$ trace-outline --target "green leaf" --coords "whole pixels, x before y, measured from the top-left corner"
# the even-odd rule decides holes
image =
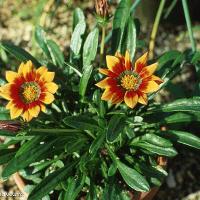
[[[134,166],[137,170],[138,171],[143,174],[149,179],[151,183],[157,186],[160,186],[162,183],[164,178],[168,175],[166,171],[160,166],[159,165],[155,166],[148,165],[146,162],[141,162],[141,161],[137,163]]]
[[[4,169],[2,173],[2,176],[5,178],[9,177],[9,176],[18,171],[21,169],[23,169],[30,164],[39,160],[46,157],[46,156],[49,152],[49,151],[57,140],[58,139],[54,139],[54,140],[45,144],[40,144],[29,146],[29,148],[27,148],[27,151],[17,157],[13,158]]]
[[[33,129],[29,130],[27,135],[42,136],[60,136],[71,137],[72,135],[74,136],[78,136],[76,135],[80,136],[81,132],[80,130],[70,129],[54,129],[50,128],[52,129]]]
[[[9,110],[8,110],[4,107],[0,107],[0,120],[6,120],[10,119],[10,117]]]
[[[67,181],[67,186],[66,191],[63,196],[63,200],[64,199],[74,200],[77,199],[78,194],[80,193],[84,185],[86,177],[83,173],[83,175],[81,175],[79,173],[78,178],[75,179],[74,177],[69,177]]]
[[[177,141],[179,143],[190,146],[195,148],[200,149],[200,137],[194,135],[188,132],[184,131],[169,130],[165,132],[161,132],[162,135],[165,136],[166,136],[174,141]]]
[[[99,149],[102,145],[105,139],[106,133],[105,135],[105,131],[102,132],[101,130],[98,134],[97,138],[93,141],[89,149],[89,152],[94,155],[96,154]]]
[[[16,150],[17,149],[3,149],[5,150],[1,150],[0,153],[0,165],[4,164],[8,162],[10,161],[8,160],[10,160],[14,157]]]
[[[154,154],[161,155],[165,156],[172,157],[177,155],[177,151],[172,147],[163,147],[152,144],[147,142],[141,142],[143,141],[136,143],[132,144],[132,146],[140,147],[141,148],[147,150],[152,153]]]
[[[127,195],[118,184],[112,181],[109,181],[106,185],[106,186],[103,190],[102,200],[130,200],[130,198],[128,194]]]
[[[30,150],[30,148],[34,147],[40,143],[42,140],[43,142],[44,137],[43,137],[37,136],[39,137],[35,137],[31,139],[22,145],[17,152],[15,156],[16,157],[17,157]]]
[[[84,22],[85,21],[85,17],[83,11],[79,8],[75,8],[73,15],[73,31],[74,29],[79,22],[82,21]]]
[[[16,135],[17,134],[9,131],[1,130],[0,131],[0,136],[4,136],[15,137]]]
[[[83,21],[81,20],[76,26],[72,35],[71,41],[70,48],[72,52],[75,56],[78,56],[80,52],[82,44],[82,36],[85,32],[86,26],[85,21]]]
[[[93,69],[93,66],[91,65],[86,67],[85,68],[85,69],[82,76],[80,80],[79,87],[79,93],[83,98],[85,95],[88,84],[88,82],[92,73]]]
[[[136,28],[134,23],[134,19],[133,21],[132,17],[129,17],[127,25],[126,35],[125,33],[124,36],[125,37],[122,45],[122,50],[123,48],[122,52],[125,53],[127,49],[128,50],[130,54],[131,60],[134,58],[136,47]]]
[[[2,42],[1,44],[0,42],[0,47],[14,56],[19,60],[22,62],[25,61],[31,60],[35,66],[39,67],[40,66],[42,65],[30,54],[26,51],[20,47],[12,44],[8,42]]]
[[[159,67],[158,70],[159,70],[165,66],[167,65],[165,64],[170,64],[168,63],[174,60],[179,56],[181,55],[181,52],[174,50],[171,51],[165,52],[158,60],[159,65],[157,66]]]
[[[46,177],[36,186],[30,194],[28,198],[28,200],[36,200],[40,199],[50,192],[52,190],[67,176],[69,176],[75,165],[74,161],[73,163],[72,163],[68,166],[66,166],[57,170]]]
[[[128,19],[130,15],[130,0],[121,0],[118,6],[114,15],[113,23],[112,38],[112,53],[114,54],[117,50],[120,51],[121,49],[121,45],[123,36],[125,29],[126,24]]]
[[[52,60],[55,65],[57,65],[62,68],[64,64],[64,56],[58,45],[53,41],[51,40],[47,40],[47,44],[51,57]]]
[[[137,144],[137,141],[142,142],[146,142],[156,146],[163,147],[167,147],[165,148],[173,146],[173,145],[170,141],[166,139],[151,133],[152,134],[148,133],[144,135],[133,140],[130,144],[130,145],[134,145],[135,141]]]
[[[148,183],[144,177],[134,169],[129,167],[120,161],[118,159],[117,164],[118,169],[124,180],[127,184],[128,186],[137,191],[146,192],[144,191],[149,191],[150,187]]]
[[[200,110],[200,97],[195,97],[191,98],[179,99],[167,104],[165,104],[154,110],[153,111],[155,112],[159,110],[163,111],[164,112],[173,112],[177,111],[192,112],[199,112]]]
[[[200,121],[200,114],[198,112],[192,113],[188,113],[178,112],[164,118],[164,122],[168,124],[181,123],[187,122]]]
[[[107,132],[107,141],[112,143],[113,142],[115,141],[123,130],[126,124],[125,123],[125,119],[124,115],[113,115],[109,122]]]
[[[90,130],[92,131],[97,130],[99,129],[98,125],[96,121],[90,117],[82,115],[83,116],[71,116],[64,118],[63,122],[67,125],[73,128],[75,128],[81,130]]]
[[[95,58],[96,56],[98,44],[99,31],[98,28],[96,28],[91,32],[90,32],[85,41],[83,48],[83,70],[87,68]]]
[[[117,167],[116,163],[113,162],[110,166],[108,170],[108,176],[112,176],[116,173],[117,169]]]
[[[50,57],[51,59],[51,56],[48,48],[47,41],[45,37],[45,34],[43,28],[40,26],[36,26],[35,33],[35,39],[40,47],[49,59]]]

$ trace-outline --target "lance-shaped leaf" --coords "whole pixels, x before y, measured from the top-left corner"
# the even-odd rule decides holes
[[[125,118],[124,115],[113,115],[109,122],[107,132],[107,141],[110,142],[114,142],[122,132],[126,124],[125,122]]]
[[[118,159],[117,163],[117,167],[124,180],[127,184],[128,186],[137,191],[147,191],[151,188],[150,187],[148,183],[144,177],[138,172],[135,169],[131,168],[120,161]]]

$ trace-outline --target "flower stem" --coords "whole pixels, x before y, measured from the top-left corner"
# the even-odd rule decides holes
[[[182,0],[182,4],[184,12],[184,14],[186,22],[189,35],[189,36],[191,43],[192,47],[192,51],[195,52],[196,50],[196,44],[194,38],[192,29],[191,20],[189,12],[187,0]]]
[[[105,26],[102,26],[102,37],[101,41],[100,54],[102,58],[104,53],[105,37]]]
[[[153,28],[151,34],[149,46],[149,58],[152,59],[154,55],[155,40],[158,29],[159,24],[160,20],[164,7],[164,6],[166,2],[166,0],[161,0],[160,3],[156,16],[153,26]]]

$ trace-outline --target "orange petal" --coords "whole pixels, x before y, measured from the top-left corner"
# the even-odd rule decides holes
[[[124,92],[120,90],[117,90],[116,93],[113,94],[111,101],[113,104],[117,104],[122,102],[124,99]]]
[[[142,92],[147,93],[151,93],[157,91],[159,89],[159,85],[154,81],[145,81],[147,82],[143,82],[140,87],[139,90]]]
[[[158,63],[153,63],[155,64],[152,64],[148,66],[143,68],[140,74],[140,75],[142,78],[146,78],[150,76],[154,73],[158,66]]]
[[[101,99],[107,101],[111,101],[113,93],[110,88],[106,88],[101,97]]]
[[[124,100],[128,107],[133,108],[135,107],[138,101],[138,96],[136,92],[132,91],[128,91],[125,93]]]
[[[47,67],[43,66],[39,67],[36,71],[36,73],[42,75],[48,71]]]
[[[45,73],[39,78],[45,82],[52,82],[54,78],[55,74],[55,72],[47,72]]]
[[[22,62],[19,67],[18,69],[18,73],[21,74],[23,73],[24,63]]]
[[[116,74],[111,71],[107,69],[101,68],[98,69],[100,73],[111,77],[115,77],[118,75]]]
[[[11,101],[10,100],[6,106],[6,109],[10,109],[13,105],[14,106],[13,102]]]
[[[56,93],[57,89],[58,89],[58,85],[53,82],[47,82],[49,83],[45,83],[45,87],[47,88],[48,92],[52,93],[52,94]]]
[[[138,95],[138,102],[142,104],[147,105],[148,101],[147,95],[144,93],[140,92]]]
[[[54,100],[55,99],[53,94],[52,94],[49,92],[45,92],[45,94],[44,92],[45,96],[43,100],[40,100],[44,103],[47,104],[51,104]]]
[[[115,53],[115,56],[119,58],[123,58],[122,54],[118,51]]]
[[[131,64],[130,55],[128,51],[126,51],[125,56],[125,66],[126,70],[131,70]]]
[[[126,69],[121,64],[121,63],[119,58],[115,56],[111,56],[107,55],[106,58],[107,66],[109,69],[110,70],[118,75]]]
[[[34,66],[32,62],[30,60],[26,62],[23,66],[22,71],[25,78],[27,74],[33,71]]]
[[[95,83],[96,86],[101,88],[112,87],[112,86],[118,84],[115,82],[117,81],[112,78],[107,77],[107,78],[104,79],[96,84]]]
[[[9,84],[5,84],[4,86],[0,87],[0,96],[8,100],[11,100],[10,91],[11,84],[7,83]]]
[[[37,117],[40,111],[40,106],[36,105],[38,106],[35,106],[31,108],[28,109],[30,115],[34,117]]]
[[[24,121],[30,122],[29,121],[33,118],[32,114],[31,116],[28,110],[24,112],[22,116]]]
[[[19,75],[15,72],[11,71],[6,71],[6,80],[9,82],[13,82],[18,76]]]
[[[144,53],[146,54],[142,54],[144,55],[142,56],[136,60],[135,65],[135,71],[138,73],[140,73],[142,69],[146,66],[148,56],[148,52]]]
[[[12,108],[11,106],[10,109],[10,113],[11,119],[13,119],[19,117],[22,113],[23,109],[22,108],[18,108],[13,104]]]
[[[46,106],[45,108],[44,104],[40,104],[40,107],[41,111],[45,113],[46,111]]]
[[[151,80],[155,81],[157,84],[160,84],[164,82],[162,79],[157,76],[153,75],[151,76]]]

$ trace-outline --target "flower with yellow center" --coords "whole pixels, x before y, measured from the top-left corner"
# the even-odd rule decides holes
[[[155,63],[147,66],[147,61],[148,53],[145,53],[141,58],[137,59],[134,66],[133,65],[130,59],[130,56],[127,50],[125,56],[123,56],[118,52],[113,56],[107,56],[106,59],[108,69],[102,68],[99,69],[99,72],[107,76],[107,77],[95,85],[101,88],[105,89],[105,90],[101,98],[102,100],[109,101],[114,104],[122,103],[120,102],[124,101],[129,108],[134,108],[138,102],[145,105],[149,102],[148,101],[147,94],[157,91],[159,89],[159,85],[163,82],[158,76],[153,75],[159,63]]]
[[[40,111],[45,112],[46,108],[44,104],[51,104],[54,100],[54,96],[53,94],[57,91],[58,87],[53,81],[55,74],[54,72],[49,72],[45,66],[42,66],[36,69],[31,61],[25,63],[21,63],[17,72],[10,71],[6,71],[6,80],[9,82],[0,88],[0,96],[10,101],[5,108],[10,109],[10,113],[11,119],[18,118],[21,114],[25,122],[26,121],[30,121],[33,117],[37,117]]]

